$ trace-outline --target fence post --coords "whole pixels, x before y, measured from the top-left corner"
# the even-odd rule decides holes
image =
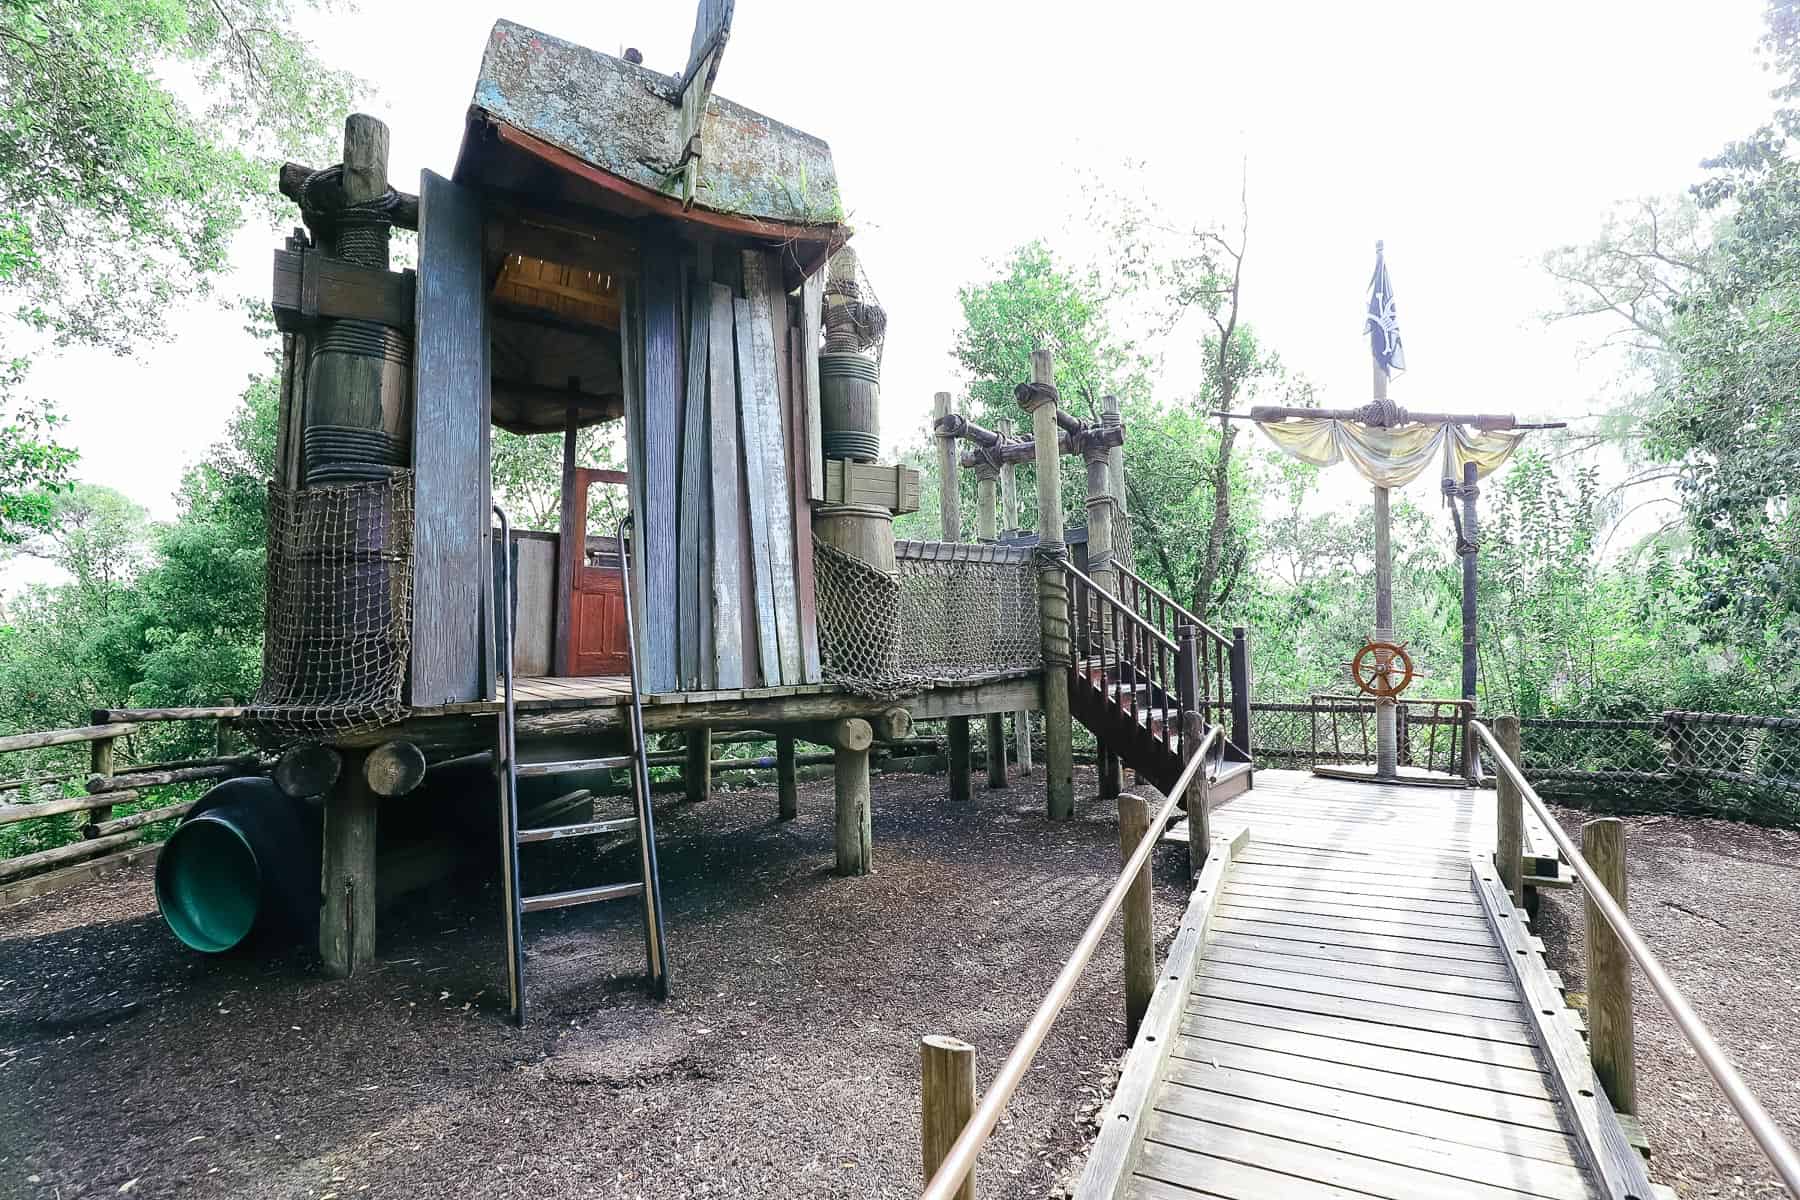
[[[1202,685],[1198,638],[1199,632],[1198,627],[1184,623],[1177,627],[1176,684],[1178,707],[1181,712],[1199,711],[1202,703],[1201,690]]]
[[[710,728],[689,729],[684,735],[685,763],[682,776],[686,800],[691,803],[710,799],[711,787],[712,737]]]
[[[1590,896],[1585,900],[1589,1043],[1590,1057],[1596,1077],[1619,1112],[1634,1115],[1638,1112],[1635,1075],[1633,1011],[1629,957]],[[1623,823],[1615,817],[1584,822],[1582,854],[1622,911],[1627,909],[1626,836]]]
[[[90,742],[90,776],[111,777],[114,773],[114,757],[115,737],[108,736]],[[113,805],[107,804],[88,809],[81,831],[82,837],[90,840],[99,836],[98,825],[111,817]]]
[[[1196,879],[1203,868],[1210,849],[1210,820],[1208,786],[1204,766],[1196,774],[1185,798],[1188,817],[1188,853],[1190,873]],[[1182,715],[1182,755],[1184,766],[1193,756],[1202,741],[1204,723],[1200,713],[1186,710]]]
[[[1247,629],[1241,625],[1233,629],[1233,640],[1230,652],[1230,674],[1232,693],[1231,743],[1245,754],[1245,762],[1251,758],[1251,687],[1250,658]]]
[[[973,1114],[975,1106],[974,1048],[959,1040],[939,1034],[921,1037],[921,1134],[924,1179],[928,1187],[943,1160]],[[975,1200],[975,1172],[973,1168],[955,1194],[955,1200]]]
[[[1148,857],[1130,885],[1123,904],[1125,999],[1128,1045],[1134,1042],[1138,1028],[1147,1010],[1156,981],[1152,904],[1150,881],[1150,864]],[[1148,802],[1142,797],[1128,791],[1118,796],[1119,828],[1122,862],[1128,862],[1149,830],[1150,818]]]
[[[1515,905],[1523,905],[1523,795],[1503,768],[1497,772],[1496,867]],[[1519,717],[1507,715],[1498,717],[1495,722],[1495,733],[1505,755],[1516,767],[1521,761],[1521,738]]]

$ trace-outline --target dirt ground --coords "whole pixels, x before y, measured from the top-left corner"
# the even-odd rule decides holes
[[[1119,862],[1114,805],[1086,799],[1074,823],[1044,822],[1040,776],[953,807],[940,777],[882,776],[874,784],[875,875],[859,880],[833,876],[830,782],[802,784],[798,821],[779,823],[771,791],[725,791],[708,804],[667,806],[659,820],[675,996],[664,1006],[645,997],[636,910],[620,903],[529,918],[531,1023],[521,1032],[503,1019],[497,894],[489,886],[384,919],[377,967],[341,984],[320,979],[309,952],[207,959],[182,950],[156,916],[147,870],[0,912],[0,1197],[444,1197],[915,1197],[920,1186],[917,1040],[924,1033],[951,1033],[977,1046],[978,1084],[984,1088],[1110,884]],[[1124,1045],[1117,930],[1097,956],[981,1162],[983,1196],[1045,1197],[1081,1156]],[[1179,850],[1158,853],[1158,926],[1165,947],[1184,896]],[[590,881],[627,877],[630,859],[617,854]],[[1092,772],[1078,772],[1077,795],[1093,795]]]
[[[1800,835],[1724,821],[1658,816],[1627,817],[1629,909],[1635,925],[1790,1139],[1800,1143]],[[1757,1147],[1639,973],[1633,979],[1640,1109],[1652,1147],[1652,1178],[1675,1187],[1684,1200],[1784,1196],[1784,1191]],[[1540,912],[1536,927],[1548,946],[1550,965],[1561,971],[1571,989],[1585,988],[1582,907],[1576,892],[1552,892]],[[1592,814],[1558,809],[1563,826],[1578,839],[1580,824]]]

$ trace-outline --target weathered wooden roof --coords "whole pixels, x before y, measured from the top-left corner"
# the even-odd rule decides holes
[[[679,105],[667,98],[680,80],[502,19],[495,25],[483,57],[473,101],[474,109],[628,184],[665,197],[679,197]],[[701,157],[695,207],[754,223],[813,228],[826,238],[844,219],[830,147],[822,140],[716,96],[708,101],[701,136]]]

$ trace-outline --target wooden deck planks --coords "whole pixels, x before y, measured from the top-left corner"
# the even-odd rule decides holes
[[[1222,883],[1185,1007],[1166,1035],[1172,1045],[1127,1185],[1115,1194],[1153,1198],[1352,1197],[1423,1200],[1452,1195],[1578,1200],[1598,1194],[1560,1084],[1549,1071],[1517,977],[1480,896],[1471,888],[1470,853],[1493,844],[1492,801],[1482,793],[1372,786],[1264,771],[1252,791],[1222,807],[1221,818],[1245,826],[1251,836]]]

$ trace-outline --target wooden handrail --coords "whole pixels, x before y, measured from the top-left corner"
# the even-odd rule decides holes
[[[1065,561],[1064,568],[1069,575],[1083,583],[1094,594],[1105,600],[1126,618],[1158,641],[1170,652],[1178,650],[1177,643],[1152,625],[1112,593],[1102,588],[1090,577]]]
[[[0,737],[0,753],[12,752],[99,741],[127,735],[136,732],[138,725],[130,723],[101,724]]]
[[[1534,811],[1583,886],[1588,903],[1597,910],[1620,943],[1632,957],[1690,1045],[1719,1086],[1792,1195],[1800,1198],[1800,1157],[1762,1105],[1597,874],[1487,725],[1473,720],[1469,725],[1491,754],[1497,767]]]
[[[1144,579],[1128,567],[1115,563],[1114,570],[1133,581],[1136,586],[1146,590],[1171,608],[1184,623],[1193,625],[1220,645],[1229,648],[1232,639],[1192,613],[1166,593]]]
[[[1092,958],[1105,931],[1178,806],[1202,768],[1212,744],[1221,735],[1221,726],[1211,726],[1146,830],[1072,952],[974,1112],[925,1189],[922,1200],[951,1200],[973,1169],[977,1158],[1055,1021],[1067,1003],[1080,976]]]

